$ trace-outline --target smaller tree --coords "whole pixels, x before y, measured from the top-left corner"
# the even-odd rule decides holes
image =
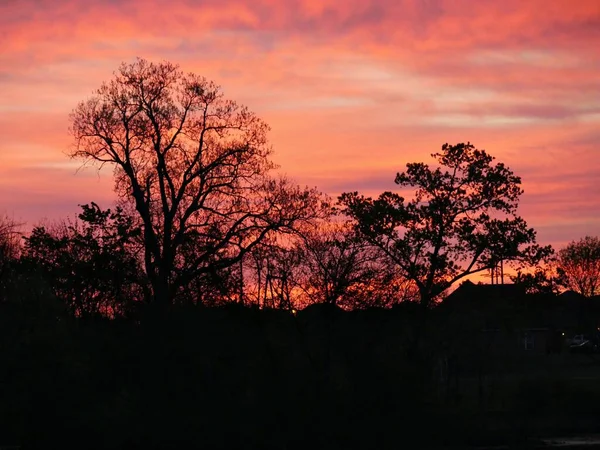
[[[41,226],[35,227],[25,241],[23,260],[43,270],[46,275],[55,296],[61,300],[75,316],[81,317],[95,315],[117,316],[127,314],[135,301],[140,301],[150,296],[139,255],[143,248],[137,243],[141,233],[140,228],[134,224],[133,218],[126,215],[121,208],[103,210],[94,203],[90,205],[82,205],[82,211],[74,223],[63,222],[51,229]]]
[[[566,288],[577,292],[586,297],[591,297],[598,294],[600,289],[600,239],[597,237],[586,236],[578,241],[572,241],[564,248],[559,251],[557,256],[556,267],[559,284]]]
[[[251,250],[243,264],[243,277],[241,289],[245,292],[239,294],[242,301],[264,308],[273,308],[290,310],[302,307],[302,301],[298,298],[300,273],[302,265],[302,257],[295,243],[296,235],[290,235],[284,236],[279,233],[272,233],[265,239]]]
[[[0,217],[0,299],[4,299],[7,285],[11,277],[10,272],[11,272],[13,263],[17,260],[20,252],[20,243],[21,237],[20,228],[20,224],[15,221],[8,216]]]
[[[301,262],[299,283],[309,302],[334,304],[351,309],[357,309],[373,306],[387,306],[403,298],[400,287],[391,297],[387,287],[397,284],[398,278],[386,255],[378,248],[369,243],[364,237],[357,233],[350,223],[331,220],[303,233],[303,237],[297,244]]]
[[[523,287],[528,294],[558,294],[559,291],[557,279],[554,275],[552,270],[548,267],[537,267],[531,272],[526,272],[518,271],[515,275],[511,275],[510,278],[512,282]]]

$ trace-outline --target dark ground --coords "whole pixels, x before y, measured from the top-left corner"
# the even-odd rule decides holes
[[[435,357],[440,351],[439,337],[428,331],[426,343],[415,344],[415,313],[410,307],[347,313],[333,308],[313,307],[298,314],[238,307],[178,309],[159,321],[77,320],[39,312],[35,313],[4,305],[0,313],[0,445],[19,445],[23,448],[152,449],[182,448],[311,449],[465,448],[504,445],[513,448],[535,448],[542,437],[600,433],[600,366],[595,358],[584,355],[538,355],[525,360],[521,356],[498,361],[470,352],[457,353],[458,367],[447,380],[436,376]]]

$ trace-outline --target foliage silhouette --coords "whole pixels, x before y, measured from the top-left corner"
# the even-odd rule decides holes
[[[556,268],[559,284],[578,293],[587,297],[592,297],[600,293],[600,240],[596,237],[587,236],[577,241],[573,241],[559,251],[557,255]]]
[[[113,317],[131,314],[135,305],[145,301],[149,295],[147,281],[144,276],[138,255],[140,251],[139,238],[141,234],[139,227],[134,226],[133,218],[125,214],[121,208],[102,210],[95,202],[88,205],[81,205],[82,211],[78,216],[79,220],[73,223],[63,222],[49,230],[43,226],[35,227],[25,241],[23,252],[23,258],[29,265],[42,271],[55,296],[63,302],[72,314],[78,317],[98,315]]]
[[[18,223],[13,219],[7,216],[0,216],[0,301],[4,299],[6,295],[6,291],[12,274],[14,264],[18,259],[20,252],[20,238],[21,234],[20,229],[21,224]]]
[[[300,307],[301,302],[298,298],[297,292],[302,282],[298,276],[303,263],[302,256],[292,243],[294,239],[288,239],[289,242],[279,242],[276,237],[271,235],[251,251],[243,265],[245,291],[242,295],[244,302],[263,308],[270,308],[292,310]]]
[[[501,261],[524,261],[533,265],[551,250],[535,245],[536,234],[516,212],[519,198],[522,193],[520,178],[516,176],[502,163],[493,164],[494,158],[471,144],[460,143],[456,145],[443,144],[441,153],[432,154],[439,166],[434,169],[423,163],[408,163],[406,172],[397,174],[395,181],[400,187],[414,188],[413,199],[407,200],[397,193],[385,192],[375,200],[360,195],[356,192],[342,194],[339,199],[345,213],[355,220],[357,229],[373,244],[381,248],[401,271],[403,276],[415,282],[419,290],[421,303],[427,307],[443,291],[462,278],[491,268]]]
[[[296,234],[280,241],[271,236],[253,249],[244,261],[243,293],[244,303],[256,305],[260,307],[299,310],[316,303],[326,303],[340,306],[345,309],[361,309],[378,306],[389,307],[402,301],[416,299],[414,285],[400,276],[383,252],[369,243],[361,236],[357,234],[351,225],[326,210],[319,214],[323,217],[298,229]]]
[[[290,229],[299,221],[310,218],[320,200],[316,191],[298,188],[285,179],[272,179],[267,174],[275,166],[269,159],[271,149],[267,141],[268,125],[245,107],[225,98],[220,88],[214,83],[194,74],[185,74],[175,65],[167,62],[155,64],[139,58],[135,63],[122,65],[110,82],[102,85],[90,99],[80,103],[71,115],[72,130],[76,144],[69,156],[100,166],[109,165],[114,168],[116,193],[133,203],[142,223],[145,256],[144,267],[152,288],[155,303],[164,305],[172,302],[178,291],[198,276],[234,265],[272,230]],[[180,249],[192,240],[196,249],[193,258],[184,258]]]
[[[372,245],[347,222],[342,222],[332,217],[329,221],[318,223],[315,228],[305,231],[297,246],[301,262],[300,272],[301,286],[307,297],[307,303],[328,303],[341,306],[348,309],[358,309],[379,306],[390,306],[399,302],[412,299],[411,284],[397,274],[387,255],[377,247]]]
[[[523,286],[527,293],[536,294],[559,294],[559,286],[556,277],[553,273],[551,267],[535,267],[533,272],[526,272],[518,271],[516,275],[511,275],[510,278],[513,283]]]

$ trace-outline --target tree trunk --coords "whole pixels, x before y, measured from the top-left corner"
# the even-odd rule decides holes
[[[161,309],[165,308],[170,304],[172,300],[171,295],[171,287],[169,281],[169,272],[163,268],[159,268],[157,275],[154,279],[152,284],[154,294],[153,298],[155,306]]]

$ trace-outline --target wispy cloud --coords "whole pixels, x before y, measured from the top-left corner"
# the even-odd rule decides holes
[[[64,214],[86,195],[110,198],[111,182],[95,184],[84,175],[73,176],[63,151],[69,146],[68,115],[77,102],[89,96],[124,61],[132,61],[136,56],[179,63],[184,70],[197,72],[222,84],[227,95],[248,105],[273,126],[271,136],[281,168],[303,184],[315,185],[334,194],[342,190],[364,190],[371,196],[384,189],[406,162],[425,160],[445,142],[472,141],[512,167],[524,180],[523,216],[545,232],[539,234],[553,243],[578,237],[580,233],[597,234],[600,210],[598,189],[600,129],[600,3],[595,0],[566,1],[522,0],[346,0],[255,0],[116,0],[6,0],[0,4],[0,162],[1,166],[0,207],[12,208],[26,216]]]

